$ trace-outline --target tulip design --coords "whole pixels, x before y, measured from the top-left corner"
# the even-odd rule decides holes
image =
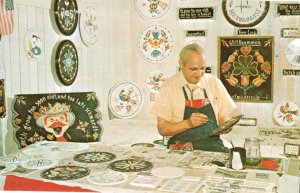
[[[267,80],[264,80],[259,74],[258,77],[253,80],[252,82],[254,86],[258,87],[262,86],[260,85],[266,81]]]
[[[232,73],[229,77],[229,78],[226,79],[231,86],[236,86],[237,82],[238,84],[238,79],[236,79],[233,75]]]
[[[241,85],[246,87],[247,86],[249,85],[249,81],[250,75],[248,75],[244,74],[246,75],[241,75]]]

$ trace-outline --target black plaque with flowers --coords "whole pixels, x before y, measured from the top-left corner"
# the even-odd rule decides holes
[[[77,50],[74,44],[69,40],[65,40],[61,42],[60,42],[56,51],[55,64],[56,62],[56,71],[58,76],[60,80],[63,84],[68,86],[72,84],[75,80],[77,75],[78,69],[78,57]]]
[[[54,13],[55,19],[57,26],[61,33],[65,35],[69,35],[73,34],[76,29],[78,22],[78,9],[76,0],[55,0],[54,5]]]
[[[16,129],[14,137],[20,148],[25,147],[38,141],[46,140],[51,141],[91,142],[99,141],[102,131],[102,126],[98,123],[101,121],[102,117],[101,113],[97,111],[99,104],[98,100],[94,92],[83,92],[81,93],[62,93],[42,94],[20,95],[16,95],[13,102],[13,125]]]
[[[230,95],[235,101],[258,102],[272,102],[273,98],[272,96],[273,80],[273,64],[274,60],[273,57],[274,41],[272,36],[260,36],[256,37],[219,37],[218,41],[219,47],[219,77],[228,91]]]

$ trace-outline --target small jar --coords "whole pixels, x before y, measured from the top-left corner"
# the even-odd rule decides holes
[[[244,147],[246,150],[246,164],[249,165],[258,165],[256,164],[260,163],[261,158],[260,149],[259,139],[257,138],[246,138],[245,140]]]

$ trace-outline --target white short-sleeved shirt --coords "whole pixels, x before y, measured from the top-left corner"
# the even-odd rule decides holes
[[[155,101],[151,109],[151,114],[157,117],[160,117],[168,121],[175,122],[179,122],[183,120],[184,115],[185,103],[185,99],[182,87],[186,87],[188,83],[184,77],[184,75],[180,72],[169,79],[165,81],[155,99]],[[215,114],[218,121],[223,117],[231,113],[236,107],[235,103],[231,98],[226,89],[220,80],[214,76],[208,74],[204,74],[200,81],[195,85],[199,88],[198,95],[193,99],[197,99],[201,98],[201,90],[205,90],[207,94],[209,100],[212,105]],[[186,88],[187,94],[191,94],[190,93]]]

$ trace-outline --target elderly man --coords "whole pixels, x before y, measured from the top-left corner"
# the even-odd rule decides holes
[[[156,97],[154,104],[150,113],[157,117],[157,125],[159,133],[164,136],[172,136],[168,142],[168,148],[180,149],[184,148],[223,152],[228,152],[228,148],[224,146],[223,141],[219,136],[210,137],[209,134],[220,124],[225,122],[230,119],[230,114],[237,108],[221,81],[215,77],[209,74],[205,74],[206,62],[206,58],[203,49],[196,44],[191,44],[184,47],[181,52],[179,62],[181,72],[166,80]]]

